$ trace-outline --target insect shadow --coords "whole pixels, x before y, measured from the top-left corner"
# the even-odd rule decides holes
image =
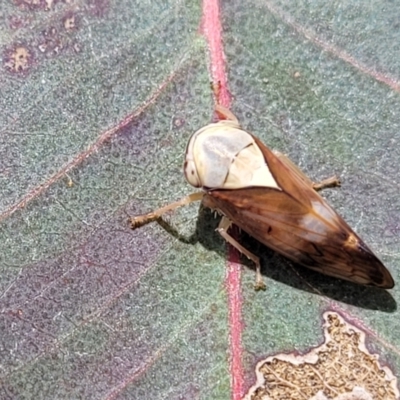
[[[388,291],[379,288],[359,285],[354,283],[324,275],[294,263],[268,248],[244,232],[234,228],[237,232],[236,236],[244,247],[260,258],[262,275],[291,286],[297,289],[312,293],[318,293],[329,298],[358,307],[386,312],[394,312],[397,308],[396,301]],[[208,250],[216,253],[222,257],[226,257],[226,242],[216,231],[221,217],[215,218],[215,213],[208,208],[200,205],[195,231],[190,237],[184,237],[179,231],[166,221],[162,219],[156,220],[167,232],[182,242],[190,245],[199,242]],[[254,264],[241,254],[241,263],[250,269],[255,270]]]

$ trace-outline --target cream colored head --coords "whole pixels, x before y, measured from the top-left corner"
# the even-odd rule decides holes
[[[237,189],[254,186],[279,188],[268,167],[261,151],[250,134],[240,128],[236,122],[230,121],[222,121],[205,126],[193,134],[187,146],[184,167],[185,177],[192,186],[210,189]]]

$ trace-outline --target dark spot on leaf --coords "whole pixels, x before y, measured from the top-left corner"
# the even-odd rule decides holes
[[[180,128],[185,125],[185,120],[182,118],[177,117],[173,119],[173,125],[174,127],[179,129]]]

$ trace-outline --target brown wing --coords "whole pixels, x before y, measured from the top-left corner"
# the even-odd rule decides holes
[[[300,264],[328,275],[367,285],[373,285],[384,288],[393,288],[394,282],[389,272],[380,261],[349,226],[329,205],[301,176],[290,169],[263,144],[255,138],[275,179],[282,190],[255,187],[246,189],[209,191],[205,198],[205,205],[218,209],[238,226],[256,239],[279,253]]]

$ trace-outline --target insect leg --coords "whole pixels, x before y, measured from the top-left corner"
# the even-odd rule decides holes
[[[278,151],[274,150],[273,152],[285,165],[287,167],[296,175],[307,184],[317,191],[324,189],[324,188],[340,186],[341,184],[339,179],[335,176],[325,179],[318,183],[313,182],[309,177],[304,174],[288,157],[282,153]]]
[[[255,263],[256,267],[256,277],[255,290],[265,290],[266,287],[263,281],[261,273],[260,261],[259,258],[246,249],[241,245],[231,236],[227,232],[232,223],[229,219],[223,216],[216,231],[230,244],[240,252],[246,256]]]
[[[223,120],[227,120],[235,122],[238,126],[240,125],[238,120],[234,114],[228,109],[225,107],[218,104],[215,107],[215,111],[219,118]]]
[[[202,200],[204,193],[202,192],[197,192],[189,195],[175,202],[146,214],[134,217],[131,217],[130,221],[132,229],[135,229],[141,226],[158,219],[165,213],[169,211],[173,210],[179,207],[184,206],[196,201]]]
[[[337,187],[341,185],[341,183],[339,179],[335,176],[332,176],[332,177],[325,179],[322,181],[318,183],[313,183],[313,186],[314,190],[318,191],[329,187]]]

